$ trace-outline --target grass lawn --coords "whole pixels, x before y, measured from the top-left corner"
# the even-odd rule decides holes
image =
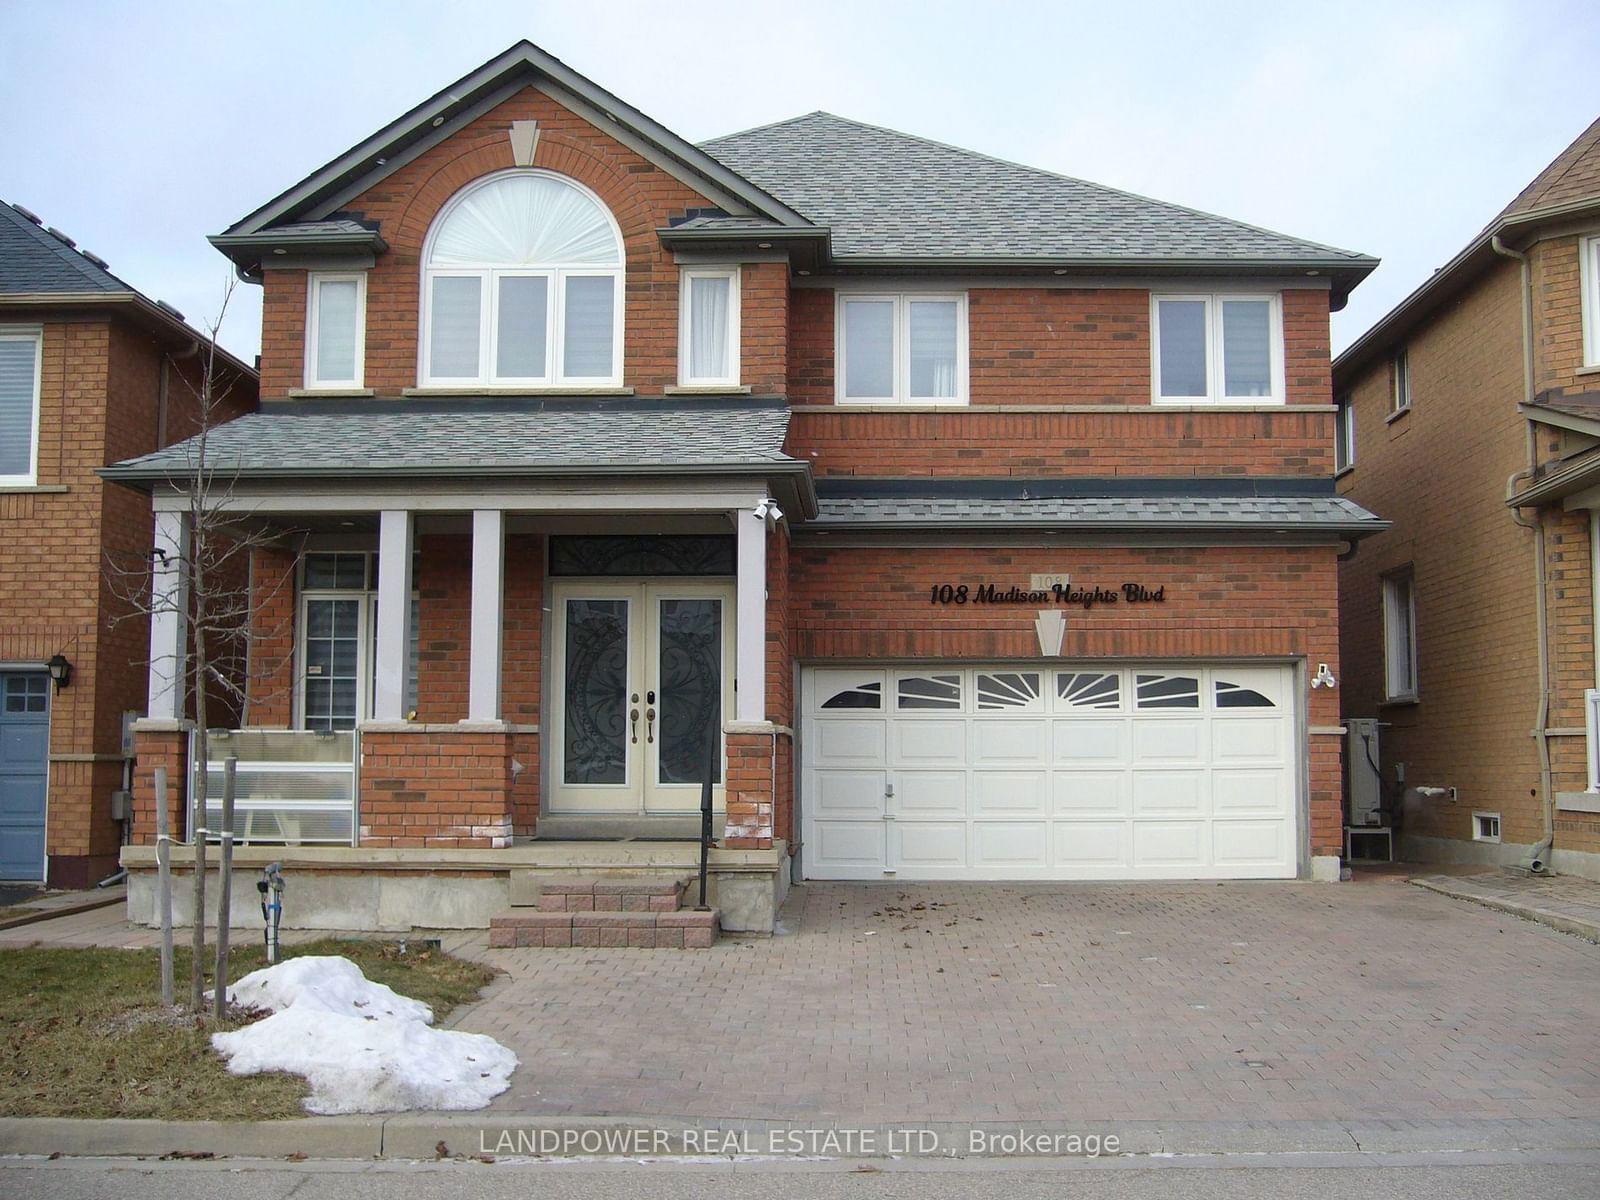
[[[157,950],[0,949],[0,1116],[249,1120],[305,1116],[300,1101],[308,1092],[301,1077],[282,1074],[232,1077],[209,1047],[209,1033],[240,1023],[212,1024],[161,1010]],[[413,943],[403,956],[395,943],[332,938],[282,949],[283,956],[338,954],[353,960],[369,978],[432,1006],[438,1024],[457,1006],[475,998],[493,974],[489,969]],[[262,946],[245,942],[230,953],[230,977],[235,980],[266,964]],[[175,993],[182,1003],[188,999],[190,957],[186,948],[175,952]]]

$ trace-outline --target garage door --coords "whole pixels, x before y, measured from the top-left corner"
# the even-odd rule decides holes
[[[817,879],[1165,879],[1294,877],[1297,865],[1296,730],[1290,667],[1169,666],[948,666],[895,669],[809,668],[803,678],[802,802],[805,875]]]
[[[38,882],[44,878],[45,850],[46,783],[48,767],[49,712],[49,676],[42,672],[0,673],[0,880]]]

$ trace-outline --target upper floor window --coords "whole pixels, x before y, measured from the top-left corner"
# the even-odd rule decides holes
[[[1153,295],[1156,402],[1193,403],[1283,403],[1281,314],[1277,297],[1269,295]]]
[[[1583,239],[1579,242],[1581,301],[1583,332],[1583,358],[1585,367],[1600,367],[1600,235]]]
[[[40,381],[42,350],[42,331],[36,327],[23,328],[0,326],[0,486],[34,486],[37,482],[37,458],[39,431]]]
[[[366,277],[364,272],[335,274],[313,273],[309,276],[305,377],[305,388],[310,389],[360,388],[362,384],[364,354]]]
[[[1408,566],[1382,577],[1385,665],[1385,699],[1392,702],[1417,700],[1418,695],[1418,678],[1414,571]]]
[[[967,301],[965,295],[841,293],[836,316],[837,340],[837,395],[839,402],[866,403],[959,404],[967,403]]]
[[[506,386],[618,386],[621,382],[623,248],[620,232],[610,213],[593,194],[569,179],[540,170],[520,170],[492,176],[456,196],[437,218],[425,249],[421,378],[424,385],[437,387]]]
[[[683,269],[681,277],[679,383],[683,386],[737,386],[739,382],[740,269],[735,267]]]
[[[1401,348],[1394,353],[1391,362],[1391,393],[1390,416],[1393,417],[1409,411],[1412,405],[1412,395],[1411,378],[1406,348]]]
[[[1334,468],[1336,473],[1342,472],[1354,466],[1356,449],[1355,434],[1355,411],[1350,397],[1344,396],[1336,399],[1334,450]]]

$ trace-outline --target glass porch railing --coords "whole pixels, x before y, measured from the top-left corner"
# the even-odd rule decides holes
[[[207,806],[205,826],[212,841],[220,840],[225,763],[230,756],[236,760],[233,826],[234,844],[356,844],[356,796],[357,735],[352,732],[321,733],[305,731],[252,730],[210,731],[207,738]],[[200,768],[198,755],[191,752],[197,775]]]

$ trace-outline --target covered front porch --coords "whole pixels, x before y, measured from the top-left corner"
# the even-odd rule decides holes
[[[810,480],[780,450],[785,415],[757,404],[738,420],[765,415],[765,453],[757,462],[718,461],[708,448],[689,465],[588,463],[584,469],[358,469],[352,472],[241,470],[217,504],[253,539],[247,697],[239,729],[212,730],[202,749],[189,716],[184,555],[196,518],[188,490],[173,472],[155,482],[157,593],[176,598],[153,615],[148,711],[136,734],[135,842],[123,857],[133,876],[129,905],[142,920],[155,834],[155,767],[166,767],[170,827],[192,839],[183,783],[208,764],[207,836],[220,837],[223,763],[238,764],[233,839],[245,879],[233,911],[253,914],[254,859],[298,867],[315,892],[319,927],[478,926],[504,906],[535,897],[539,875],[619,872],[678,878],[698,870],[702,781],[712,773],[718,883],[765,897],[736,903],[768,929],[783,885],[792,793],[787,664],[782,657],[788,533],[773,509],[805,510]],[[638,425],[648,409],[584,408],[587,424]],[[307,417],[262,416],[266,419],[292,435]],[[613,453],[640,452],[620,427]]]

